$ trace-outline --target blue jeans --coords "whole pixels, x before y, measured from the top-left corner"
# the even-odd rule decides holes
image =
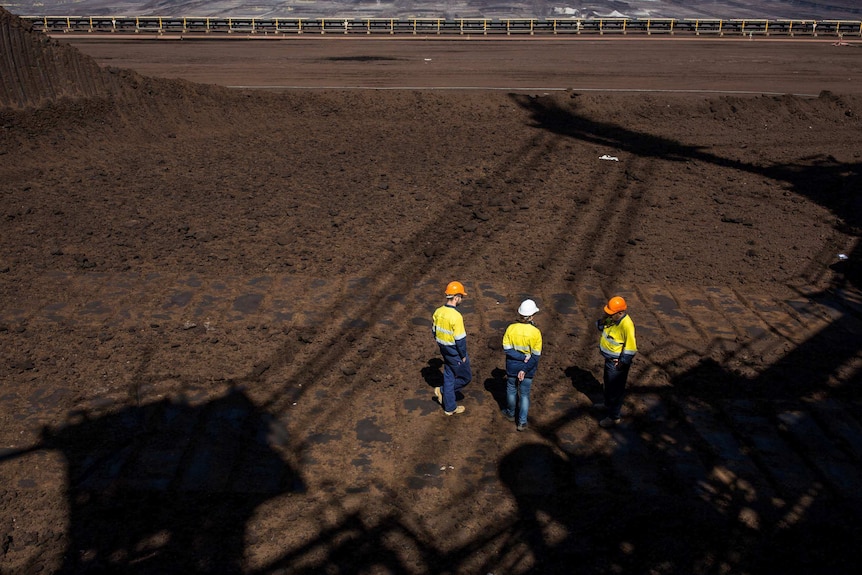
[[[532,380],[534,378],[529,378],[525,377],[521,382],[518,382],[517,376],[508,376],[507,381],[507,400],[508,406],[504,413],[510,417],[515,416],[516,410],[516,401],[517,395],[520,395],[520,409],[518,410],[517,421],[518,425],[526,425],[530,401],[530,395]]]
[[[442,388],[443,402],[444,411],[451,412],[457,408],[455,394],[472,380],[472,374],[469,359],[469,357],[463,362],[444,357],[443,384]]]

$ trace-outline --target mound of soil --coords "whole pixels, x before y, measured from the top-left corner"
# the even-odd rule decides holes
[[[143,76],[134,71],[104,68],[68,45],[44,39],[0,8],[0,192],[3,198],[0,282],[0,572],[246,573],[761,573],[849,572],[862,529],[862,422],[859,415],[862,326],[858,238],[862,222],[859,95],[822,92],[819,97],[553,92],[374,90],[251,91]],[[623,424],[609,431],[598,428],[601,369],[593,323],[608,296],[625,295],[639,335]],[[546,346],[533,390],[529,430],[520,433],[499,414],[505,387],[500,340],[522,297],[536,299]],[[462,280],[470,296],[463,306],[474,378],[460,399],[467,412],[446,418],[430,392],[442,380],[429,320],[448,280]]]

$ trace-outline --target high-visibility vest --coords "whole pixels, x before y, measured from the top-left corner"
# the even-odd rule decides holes
[[[507,357],[506,366],[507,374],[513,375],[523,370],[527,377],[532,377],[535,373],[542,350],[542,338],[540,330],[531,323],[511,323],[503,335],[502,345]],[[531,357],[529,362],[523,362],[524,357],[529,354]]]
[[[625,314],[618,323],[612,323],[604,326],[600,340],[599,345],[600,350],[603,356],[612,359],[620,359],[624,362],[629,363],[637,352],[635,333],[635,327],[633,322],[628,314]]]
[[[441,351],[447,352],[453,355],[466,356],[466,332],[462,316],[453,305],[443,305],[434,312],[432,320],[434,337],[437,342],[441,347]],[[462,351],[465,355],[460,355]]]

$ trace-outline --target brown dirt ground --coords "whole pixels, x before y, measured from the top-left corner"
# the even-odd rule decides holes
[[[578,573],[849,573],[862,535],[862,358],[860,112],[858,48],[819,42],[420,43],[386,42],[390,54],[344,42],[195,44],[196,61],[181,43],[61,43],[37,35],[0,9],[0,231],[0,572],[467,574]],[[623,425],[607,432],[597,426],[601,371],[592,324],[607,296],[626,295],[640,338]],[[526,432],[519,433],[498,414],[503,388],[500,338],[521,297],[536,298],[545,346]],[[428,319],[449,279],[463,280],[470,292],[464,311],[475,378],[462,397],[465,414],[446,418],[431,397],[441,373]],[[474,44],[482,59],[505,50],[508,77],[496,84],[470,64]],[[580,49],[594,54],[562,76],[527,75]],[[385,86],[494,87],[499,90],[346,89],[382,78]],[[608,92],[603,88],[735,90],[740,93]],[[217,85],[303,85],[313,90],[236,90]],[[288,46],[305,54],[275,66]],[[454,57],[430,80],[426,69]],[[703,73],[707,63],[730,73]]]

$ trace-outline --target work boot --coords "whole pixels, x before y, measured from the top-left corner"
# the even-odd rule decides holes
[[[442,389],[441,387],[436,387],[433,389],[433,393],[438,403],[442,405],[443,404]]]
[[[527,423],[520,423],[516,426],[516,430],[520,432],[521,431],[523,431],[527,429]]]
[[[502,415],[509,421],[512,422],[516,421],[515,420],[515,416],[513,415],[508,414],[505,410],[501,410]]]
[[[464,406],[457,406],[454,411],[444,411],[445,415],[449,416],[462,413],[466,410]]]

